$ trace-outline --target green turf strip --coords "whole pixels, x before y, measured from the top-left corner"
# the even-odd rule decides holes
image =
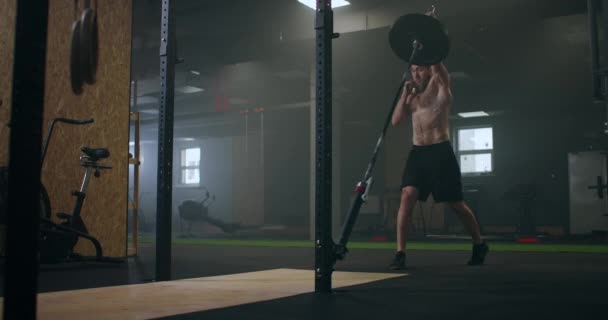
[[[583,253],[608,253],[608,244],[548,244],[550,243],[525,244],[498,242],[490,242],[491,251],[500,252],[560,252]],[[200,245],[252,247],[271,247],[294,248],[313,248],[313,241],[258,240],[242,240],[220,239],[203,239],[179,238],[173,240],[173,244]],[[471,244],[464,242],[420,242],[412,241],[408,243],[408,250],[428,250],[451,251],[471,251]],[[392,242],[351,242],[347,245],[349,249],[377,249],[394,250],[396,245]],[[139,243],[151,243],[154,239],[141,237]]]

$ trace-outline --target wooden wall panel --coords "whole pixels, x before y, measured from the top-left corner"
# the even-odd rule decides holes
[[[15,21],[16,11],[16,0],[0,0],[0,166],[4,166],[8,165],[9,134],[9,130],[7,125],[10,117],[11,96],[12,88],[12,76],[13,66],[14,44]]]
[[[72,94],[70,83],[69,60],[71,27],[74,15],[74,1],[68,0],[50,1],[45,102],[45,133],[50,119],[56,117],[79,118],[94,117],[95,123],[84,126],[57,125],[43,166],[42,179],[49,192],[53,212],[71,213],[75,201],[70,191],[79,189],[84,170],[79,164],[80,147],[85,146],[110,149],[111,156],[105,161],[114,168],[103,172],[100,178],[92,178],[82,212],[82,216],[91,234],[101,242],[105,256],[126,256],[126,225],[128,174],[129,110],[130,78],[132,1],[117,0],[97,1],[97,8],[99,32],[99,66],[97,72],[97,82],[91,86],[85,86],[83,94],[79,96]],[[82,239],[77,246],[77,251],[84,254],[94,254],[94,247]]]

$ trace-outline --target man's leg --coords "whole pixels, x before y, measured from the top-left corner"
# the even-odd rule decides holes
[[[393,270],[398,270],[405,269],[405,253],[408,229],[410,218],[412,216],[414,208],[418,198],[418,190],[414,187],[408,186],[403,188],[402,187],[400,206],[397,218],[397,251],[389,268]]]
[[[481,238],[479,225],[471,209],[466,204],[464,201],[458,201],[449,203],[450,206],[457,214],[467,230],[470,234],[474,243],[473,246],[471,259],[468,262],[469,265],[482,265],[489,250],[488,246]]]
[[[397,223],[397,251],[405,252],[409,223],[415,206],[418,198],[418,191],[415,187],[407,186],[402,189],[400,207],[398,212]]]
[[[439,172],[438,178],[434,185],[435,194],[438,202],[447,202],[450,207],[454,210],[471,236],[473,241],[473,254],[468,263],[470,265],[479,265],[484,263],[485,257],[489,249],[486,243],[481,239],[480,228],[478,223],[472,211],[463,200],[462,181],[460,166],[457,160],[454,152],[450,144],[448,143],[442,145],[442,149],[437,149],[437,158],[441,160],[436,168]]]
[[[479,225],[472,211],[468,205],[463,201],[459,201],[455,202],[450,202],[449,205],[455,212],[464,225],[467,231],[471,236],[474,244],[481,244],[482,242]]]

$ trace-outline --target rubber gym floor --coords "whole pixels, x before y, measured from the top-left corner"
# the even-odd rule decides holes
[[[336,272],[388,273],[397,277],[337,288],[330,294],[315,294],[311,292],[252,303],[238,304],[228,307],[168,316],[162,319],[372,319],[393,317],[416,319],[587,319],[605,316],[608,305],[608,244],[517,244],[500,242],[490,243],[491,249],[485,265],[473,267],[464,265],[470,254],[470,245],[463,242],[414,242],[409,245],[407,257],[409,269],[397,272],[386,269],[393,254],[392,243],[353,243],[345,260],[337,263]],[[285,268],[310,271],[310,283],[315,282],[313,272],[315,253],[311,243],[306,241],[273,241],[178,239],[173,244],[173,280],[197,278]],[[125,264],[109,265],[91,263],[56,266],[41,266],[39,278],[39,293],[47,293],[97,287],[107,287],[150,282],[154,274],[153,243],[142,243],[138,258],[132,257]],[[204,301],[213,297],[202,295],[196,298]]]

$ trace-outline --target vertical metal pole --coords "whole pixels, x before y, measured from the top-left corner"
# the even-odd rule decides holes
[[[309,206],[309,239],[312,241],[316,241],[316,232],[315,234],[316,226],[315,222],[316,220],[316,207],[315,203],[316,199],[316,161],[317,157],[316,150],[316,133],[317,135],[316,109],[316,55],[313,54],[309,72],[309,84],[310,100],[309,115],[310,123],[309,130],[310,134],[309,147]]]
[[[260,114],[260,127],[261,125],[260,142],[261,148],[260,155],[260,160],[262,168],[263,168],[264,162],[264,111],[261,111]]]
[[[606,197],[602,196],[604,204],[604,209],[603,216],[608,216],[608,153],[601,152],[604,156],[604,165],[602,171],[602,177],[607,180],[606,181],[605,185]]]
[[[133,246],[134,250],[133,255],[137,256],[138,246],[138,222],[139,200],[139,180],[140,158],[140,112],[131,112],[130,121],[134,121],[134,132],[133,173],[133,190],[132,225],[133,223],[132,236]],[[131,110],[137,110],[138,90],[138,81],[134,79],[131,83]]]
[[[608,0],[598,0],[595,13],[597,21],[596,28],[596,33],[603,35],[603,38],[598,38],[597,41],[598,52],[596,70],[598,73],[596,82],[599,88],[598,90],[601,101],[608,102],[608,59],[606,56],[608,52]],[[599,7],[599,12],[597,11]]]
[[[139,211],[139,188],[140,164],[141,166],[140,159],[140,113],[136,112],[136,118],[134,128],[134,156],[135,162],[134,166],[133,185],[134,186],[133,193],[133,210],[132,208],[133,216],[133,237],[134,255],[137,255],[138,251],[138,245],[139,223],[138,219]]]
[[[171,238],[172,216],[172,188],[173,134],[175,72],[176,54],[176,48],[175,29],[173,11],[170,0],[162,0],[162,6],[160,56],[161,99],[159,109],[158,163],[157,184],[157,209],[156,232],[156,281],[165,281],[171,279]]]
[[[247,169],[249,166],[249,155],[248,150],[249,152],[248,143],[249,139],[248,132],[248,124],[249,110],[247,109],[245,113],[245,164]]]
[[[138,87],[138,81],[136,80],[132,80],[131,83],[131,99],[130,104],[131,109],[133,109],[137,107],[137,103],[138,91],[137,93]]]
[[[333,27],[333,12],[331,6],[331,0],[317,0],[315,25],[316,33],[316,87],[317,91],[316,98],[316,158],[315,223],[315,293],[331,293],[334,256],[334,245],[332,235],[332,196],[331,192],[332,176],[332,133],[331,129],[332,119],[332,94],[331,90],[332,80],[331,74]]]
[[[587,0],[588,14],[588,25],[590,45],[591,57],[592,81],[593,97],[597,100],[602,100],[601,78],[598,74],[599,68],[599,47],[597,13],[597,8],[598,0]]]
[[[36,299],[38,280],[38,247],[40,215],[40,170],[43,110],[45,83],[45,72],[48,16],[49,5],[48,1],[31,1],[26,4],[22,2],[17,4],[15,30],[11,123],[8,186],[8,202],[4,302],[3,319],[36,319]]]
[[[605,102],[604,105],[605,110],[606,114],[605,113],[606,117],[606,121],[604,123],[605,126],[604,131],[605,134],[608,134],[608,102]]]

